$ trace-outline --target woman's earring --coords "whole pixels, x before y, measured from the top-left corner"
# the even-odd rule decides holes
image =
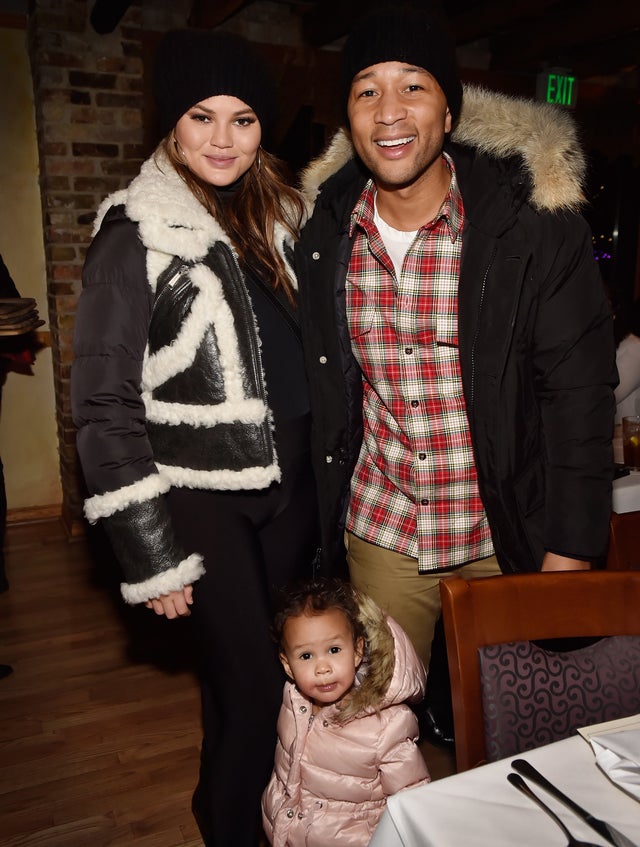
[[[172,136],[171,136],[176,154],[179,158],[184,160],[184,154],[180,147],[179,147],[177,139],[173,130],[172,131]]]
[[[261,149],[259,146],[257,153],[257,160],[256,158],[257,164],[257,172],[259,173],[261,169],[261,158],[260,151],[261,153]]]

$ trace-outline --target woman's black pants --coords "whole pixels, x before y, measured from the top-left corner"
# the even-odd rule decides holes
[[[317,541],[317,510],[307,442],[307,430],[295,425],[285,436],[281,425],[279,456],[283,481],[263,491],[214,491],[174,489],[169,493],[169,504],[178,534],[186,550],[202,553],[207,574],[195,583],[191,622],[198,653],[202,701],[203,738],[199,782],[193,797],[193,811],[207,847],[256,847],[260,830],[260,798],[272,772],[277,720],[285,678],[269,630],[272,619],[274,598],[278,589],[295,578],[310,577]]]

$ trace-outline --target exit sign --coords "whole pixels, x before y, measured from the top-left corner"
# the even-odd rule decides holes
[[[575,107],[577,96],[578,80],[569,70],[559,69],[550,69],[537,75],[536,95],[539,100],[571,108]]]

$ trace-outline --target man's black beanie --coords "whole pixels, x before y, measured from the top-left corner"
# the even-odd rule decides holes
[[[454,45],[444,21],[437,14],[415,6],[400,4],[371,12],[355,24],[346,41],[343,50],[343,78],[345,110],[352,81],[355,75],[369,66],[380,63],[394,61],[407,63],[427,70],[437,80],[444,93],[454,123],[460,112],[462,97],[462,86],[458,76]]]
[[[269,69],[247,40],[235,34],[217,31],[184,29],[168,31],[160,44],[156,55],[153,90],[159,113],[161,136],[168,134],[183,114],[200,101],[219,95],[236,96],[254,110],[261,124],[263,140],[267,134],[275,113],[275,87]]]

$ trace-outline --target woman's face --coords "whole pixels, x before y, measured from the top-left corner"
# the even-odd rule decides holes
[[[217,95],[201,101],[186,112],[179,120],[175,128],[175,135],[179,157],[192,172],[210,185],[222,187],[232,184],[247,172],[255,160],[261,139],[261,126],[256,114],[247,104],[235,97],[224,95]]]

